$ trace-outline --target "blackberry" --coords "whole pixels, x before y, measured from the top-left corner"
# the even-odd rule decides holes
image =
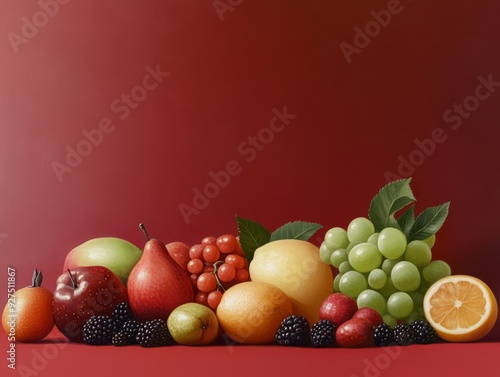
[[[117,333],[112,337],[112,341],[111,341],[114,346],[124,346],[132,344],[129,340],[127,336],[124,332],[123,330]]]
[[[87,344],[96,345],[111,344],[113,335],[115,335],[117,331],[117,327],[114,318],[107,316],[93,316],[84,324],[83,331],[83,341]]]
[[[374,335],[374,341],[375,345],[380,346],[387,346],[395,342],[394,335],[394,331],[391,326],[385,323],[382,323],[375,328]]]
[[[304,346],[310,343],[310,335],[309,324],[306,318],[302,316],[298,315],[290,315],[283,320],[278,330],[275,335],[275,340],[278,344],[283,345]]]
[[[134,319],[133,316],[132,311],[128,303],[126,302],[122,302],[118,304],[117,304],[113,310],[112,314],[114,319],[116,320],[118,326],[121,328],[126,321]]]
[[[397,325],[396,325],[394,329],[394,338],[395,342],[402,346],[414,344],[415,338],[413,330],[411,326],[407,324],[401,323]]]
[[[329,320],[323,319],[313,325],[310,332],[311,340],[313,346],[320,347],[325,347],[333,345],[335,342],[335,334],[336,328],[334,324]]]
[[[135,320],[129,320],[124,323],[120,332],[124,333],[128,341],[132,344],[138,343],[136,341],[136,337],[139,330],[142,325],[139,321]]]
[[[415,343],[422,344],[428,344],[436,342],[438,340],[438,336],[434,328],[426,320],[418,319],[414,321],[410,325],[413,330],[415,339]]]
[[[146,322],[140,327],[137,333],[136,338],[136,342],[143,347],[152,347],[165,346],[170,345],[175,343],[170,333],[164,320],[160,319],[155,319]]]

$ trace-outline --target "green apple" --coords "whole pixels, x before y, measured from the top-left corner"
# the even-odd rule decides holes
[[[142,250],[137,247],[133,244],[123,239],[112,237],[102,237],[89,240],[76,247],[69,252],[65,259],[63,271],[67,271],[67,269],[73,269],[77,267],[92,266],[102,266],[107,268],[120,278],[125,285],[132,269],[142,256]]]
[[[180,344],[193,346],[198,345],[206,345],[215,341],[219,333],[219,325],[216,315],[213,310],[204,305],[192,302],[179,306],[171,312],[167,320],[167,326],[170,333],[175,341]]]

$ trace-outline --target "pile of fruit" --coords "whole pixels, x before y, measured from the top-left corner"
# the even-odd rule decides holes
[[[46,337],[55,326],[69,341],[94,345],[102,345],[155,347],[173,345],[206,345],[218,342],[313,347],[357,347],[426,344],[442,341],[462,342],[480,340],[492,330],[498,315],[497,301],[491,290],[483,281],[469,275],[452,275],[450,266],[443,260],[433,259],[432,248],[448,213],[449,203],[427,209],[415,216],[414,197],[407,179],[386,184],[373,199],[366,217],[354,218],[346,228],[334,227],[327,230],[319,248],[308,240],[323,226],[301,221],[287,223],[272,232],[257,222],[236,217],[239,234],[203,238],[199,244],[190,246],[181,242],[166,243],[150,237],[144,226],[140,225],[147,239],[143,251],[126,240],[110,237],[92,239],[76,247],[68,253],[54,293],[42,287],[42,273],[35,269],[32,285],[18,290],[9,298],[2,315],[3,328],[8,335],[19,342],[36,342]]]
[[[444,260],[432,260],[432,248],[436,239],[435,233],[440,229],[448,212],[449,203],[436,207],[428,208],[415,218],[413,205],[396,220],[393,215],[398,210],[414,200],[407,181],[401,181],[383,189],[375,196],[370,207],[369,218],[359,217],[351,221],[346,229],[335,227],[327,231],[323,242],[320,247],[320,257],[324,262],[333,266],[339,271],[334,280],[334,289],[357,299],[358,306],[369,306],[377,310],[383,317],[385,323],[395,326],[399,321],[410,323],[416,319],[424,319],[423,299],[428,287],[440,279],[451,275],[451,267]]]

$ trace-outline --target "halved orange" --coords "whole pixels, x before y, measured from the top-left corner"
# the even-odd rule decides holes
[[[478,278],[467,275],[452,275],[440,279],[430,286],[424,297],[423,307],[426,318],[443,340],[454,342],[470,342],[478,340],[487,335],[495,324],[498,314],[497,300],[488,285]]]

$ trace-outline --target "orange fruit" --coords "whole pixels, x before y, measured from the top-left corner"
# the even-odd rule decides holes
[[[2,314],[2,325],[6,334],[17,342],[34,342],[43,339],[50,333],[54,326],[53,313],[53,293],[47,289],[41,286],[42,278],[42,273],[35,269],[33,276],[33,280],[32,285],[17,290],[8,300]]]
[[[490,288],[481,280],[475,277],[466,275],[452,275],[440,279],[430,286],[425,295],[423,305],[426,318],[442,339],[453,342],[469,342],[479,340],[489,333],[495,324],[498,314],[498,308],[496,299]]]
[[[272,285],[267,283],[249,281],[234,285],[225,291],[219,304],[216,311],[217,317],[220,325],[228,337],[239,343],[248,344],[266,344],[274,342],[275,335],[283,319],[292,314],[292,306],[289,299],[282,290]]]

